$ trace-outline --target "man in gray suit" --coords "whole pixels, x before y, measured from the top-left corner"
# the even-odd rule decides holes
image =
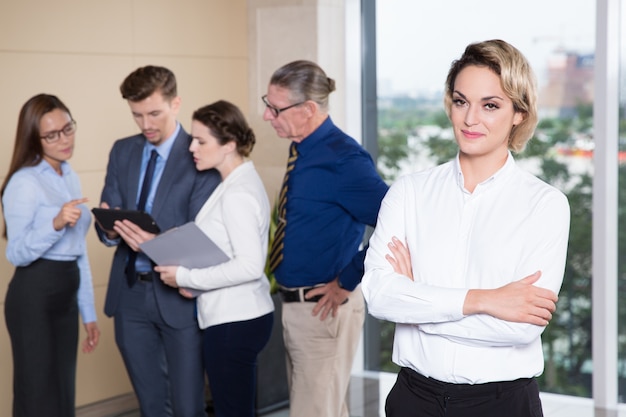
[[[139,244],[155,236],[125,220],[116,222],[113,230],[104,230],[96,224],[99,237],[107,246],[117,246],[112,265],[105,304],[105,313],[114,318],[116,343],[121,353],[140,405],[142,417],[204,417],[204,380],[201,353],[201,337],[196,319],[195,300],[182,297],[177,290],[163,284],[150,261],[139,249]],[[133,117],[142,133],[116,141],[110,153],[104,188],[101,197],[101,207],[140,210],[150,213],[162,231],[193,221],[197,213],[221,179],[216,171],[197,171],[188,150],[191,138],[176,120],[180,105],[174,74],[165,67],[147,66],[136,70],[125,79],[120,88],[123,98],[127,100]]]

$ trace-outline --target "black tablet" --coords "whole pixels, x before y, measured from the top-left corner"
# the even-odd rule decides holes
[[[146,212],[134,210],[111,209],[97,208],[92,208],[92,212],[101,226],[106,230],[113,230],[115,220],[129,220],[144,230],[151,233],[159,233],[160,230],[154,219]]]

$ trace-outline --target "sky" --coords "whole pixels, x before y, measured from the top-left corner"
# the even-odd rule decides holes
[[[540,86],[545,80],[548,58],[559,48],[584,54],[593,53],[595,32],[595,0],[527,0],[523,2],[508,0],[377,0],[377,65],[379,92],[433,93],[441,91],[451,62],[460,56],[468,43],[497,38],[502,39],[514,45],[527,57],[536,73]]]

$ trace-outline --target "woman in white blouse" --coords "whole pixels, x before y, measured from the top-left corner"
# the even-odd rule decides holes
[[[271,333],[274,306],[270,294],[269,282],[264,272],[267,251],[270,211],[268,199],[262,182],[254,167],[253,162],[246,159],[255,145],[255,137],[240,110],[234,105],[225,101],[219,101],[194,111],[192,119],[192,142],[190,147],[197,170],[217,169],[221,175],[222,181],[196,216],[195,223],[231,258],[227,262],[208,268],[190,270],[181,266],[158,266],[154,269],[159,272],[164,283],[173,287],[182,287],[205,291],[197,299],[199,325],[203,329],[203,344],[205,367],[210,385],[216,416],[253,417],[256,391],[256,357],[267,342]],[[181,288],[181,294],[189,296],[188,292]]]
[[[393,184],[382,203],[377,224],[367,253],[362,287],[371,315],[397,323],[394,340],[393,361],[402,367],[395,385],[387,398],[386,413],[387,417],[443,416],[522,417],[543,415],[536,378],[543,370],[541,335],[552,316],[563,277],[569,230],[569,205],[563,193],[523,170],[515,163],[511,151],[520,152],[533,134],[537,121],[537,99],[534,75],[526,59],[516,48],[499,39],[469,45],[460,59],[452,63],[446,82],[445,105],[459,149],[456,159],[437,167],[403,177]]]

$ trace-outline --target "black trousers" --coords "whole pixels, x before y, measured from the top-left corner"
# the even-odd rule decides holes
[[[5,302],[5,319],[11,341],[13,356],[13,417],[73,417],[75,413],[75,383],[78,337],[78,318],[77,295],[80,279],[79,269],[75,261],[53,261],[40,259],[26,267],[18,267],[9,285]]]
[[[270,337],[273,324],[273,313],[269,313],[263,316],[249,320],[226,323],[209,327],[203,330],[203,343],[204,365],[208,378],[214,405],[215,417],[255,417],[257,361],[257,356],[267,343]]]
[[[496,382],[475,385],[446,383],[425,377],[408,368],[402,368],[395,384],[387,398],[385,410],[387,417],[520,417],[543,417],[538,385],[535,379],[519,379],[514,381]]]

